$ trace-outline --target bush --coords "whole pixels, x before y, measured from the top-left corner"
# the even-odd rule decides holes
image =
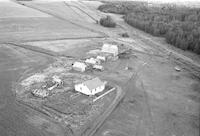
[[[105,17],[100,19],[100,25],[104,26],[105,27],[116,27],[116,24],[113,19],[109,16]]]
[[[121,36],[124,37],[129,37],[128,33],[126,32],[124,33],[122,33]]]

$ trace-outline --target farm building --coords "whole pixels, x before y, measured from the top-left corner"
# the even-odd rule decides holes
[[[100,51],[112,54],[113,56],[117,56],[118,54],[118,46],[117,45],[107,44],[108,43],[104,44],[103,43],[102,50]]]
[[[73,69],[77,71],[84,72],[86,70],[87,66],[85,63],[79,62],[74,62],[73,66],[72,67]]]
[[[97,77],[79,84],[76,84],[75,86],[75,90],[82,93],[86,95],[94,95],[98,93],[103,91],[105,88],[106,82],[103,82]]]
[[[104,62],[105,60],[106,62],[106,57],[104,56],[97,56],[96,59],[97,59]]]
[[[93,65],[98,64],[100,64],[100,60],[93,58],[88,58],[90,59],[86,59],[85,62],[85,63]]]
[[[93,68],[97,70],[103,71],[104,69],[105,68],[101,65],[94,65]]]

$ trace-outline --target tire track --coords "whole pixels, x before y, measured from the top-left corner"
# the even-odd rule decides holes
[[[71,7],[71,6],[74,7],[82,12],[86,15],[93,20],[95,21],[93,22],[98,22],[98,20],[96,19],[88,13],[82,9],[80,7],[68,4],[65,2],[64,3],[66,6]],[[78,2],[77,1],[77,3],[78,3]]]

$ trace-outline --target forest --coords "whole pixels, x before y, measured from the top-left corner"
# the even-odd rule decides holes
[[[130,25],[151,34],[155,36],[165,37],[167,43],[182,49],[191,51],[200,54],[200,8],[195,8],[183,6],[172,5],[166,4],[154,6],[155,5],[150,5],[144,2],[110,2],[102,5],[97,9],[101,10],[99,11],[112,13],[123,14],[124,16],[124,20]]]

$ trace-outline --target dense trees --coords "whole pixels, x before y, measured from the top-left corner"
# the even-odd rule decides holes
[[[105,17],[104,19],[104,17],[100,19],[100,23],[102,26],[109,27],[116,27],[116,24],[113,19],[109,16]]]
[[[180,7],[169,5],[165,5],[154,7],[146,5],[148,4],[137,2],[118,2],[114,3],[107,3],[99,7],[99,11],[100,10],[104,12],[109,12],[121,14],[124,14],[124,20],[129,24],[146,32],[156,36],[160,36],[165,37],[167,42],[175,46],[184,50],[189,50],[197,53],[200,54],[200,9],[185,7]]]

